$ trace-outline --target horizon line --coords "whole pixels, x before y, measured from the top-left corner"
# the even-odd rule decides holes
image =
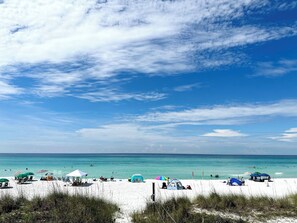
[[[214,153],[210,154],[202,153],[133,153],[127,152],[123,153],[117,152],[113,153],[111,152],[107,153],[93,152],[86,153],[78,152],[70,153],[72,152],[65,152],[61,153],[57,152],[16,152],[6,153],[0,152],[0,156],[3,155],[17,155],[15,154],[24,155],[28,155],[32,154],[37,155],[35,154],[46,155],[89,155],[93,154],[102,155],[192,155],[211,156],[259,156],[297,156],[297,154],[218,154]]]

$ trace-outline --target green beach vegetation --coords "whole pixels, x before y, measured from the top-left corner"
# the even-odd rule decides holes
[[[6,194],[0,198],[0,222],[13,223],[17,222],[21,223],[42,222],[69,223],[76,223],[80,222],[93,223],[105,223],[114,222],[116,212],[118,211],[118,207],[114,204],[98,198],[93,198],[81,195],[71,195],[59,192],[54,192],[45,197],[36,197],[30,200],[26,199],[23,195],[15,198]]]
[[[134,223],[170,223],[174,222],[179,223],[195,223],[199,222],[210,223],[218,222],[222,223],[233,222],[231,223],[248,222],[265,222],[270,219],[277,219],[286,217],[297,219],[297,194],[281,198],[261,197],[246,197],[242,195],[220,195],[214,192],[207,196],[199,196],[192,201],[186,198],[175,198],[162,202],[155,202],[157,203],[148,202],[144,211],[133,213],[132,218]]]

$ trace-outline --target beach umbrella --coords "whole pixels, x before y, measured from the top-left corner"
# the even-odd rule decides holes
[[[168,178],[164,176],[158,176],[154,179],[159,180],[167,180]]]
[[[1,178],[0,180],[0,184],[1,183],[9,182],[9,180],[5,178]]]
[[[39,173],[43,173],[48,172],[48,170],[42,169],[36,172]]]
[[[29,176],[26,174],[21,174],[23,173],[16,175],[16,178],[21,178],[21,179]]]

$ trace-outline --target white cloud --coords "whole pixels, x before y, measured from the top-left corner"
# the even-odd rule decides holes
[[[261,42],[282,38],[284,36],[295,36],[297,33],[295,24],[290,27],[272,27],[268,29],[258,27],[250,26],[246,26],[234,28],[226,27],[220,25],[217,30],[210,31],[203,33],[207,38],[202,41],[197,45],[200,50],[217,50],[224,49],[232,47],[241,46]]]
[[[97,128],[84,128],[77,130],[77,134],[82,137],[85,138],[98,141],[103,141],[122,142],[138,144],[147,143],[161,143],[170,142],[170,144],[176,142],[181,142],[182,140],[162,133],[153,129],[149,127],[144,126],[140,124],[122,123],[117,124],[111,124],[103,125]]]
[[[125,121],[121,119],[121,124],[111,119],[109,124],[104,124],[100,118],[88,117],[87,118],[75,117],[78,114],[74,111],[62,114],[50,112],[39,108],[35,105],[24,105],[21,114],[15,114],[11,108],[5,111],[0,110],[0,148],[11,148],[12,152],[40,152],[41,150],[45,152],[108,152],[168,152],[172,153],[176,152],[181,153],[227,153],[240,154],[245,153],[249,154],[254,153],[277,154],[281,153],[286,154],[295,154],[296,152],[294,143],[289,144],[284,147],[282,142],[273,142],[262,135],[253,135],[253,137],[229,137],[227,141],[226,138],[212,137],[202,137],[203,126],[187,128],[180,128],[174,123],[165,125],[141,123],[129,120]],[[182,123],[185,125],[194,125],[197,123]],[[295,131],[294,128],[287,131]]]
[[[9,84],[9,83],[6,82],[8,81],[0,80],[0,99],[5,99],[9,98],[9,96],[20,94],[23,91],[20,88]]]
[[[86,1],[82,0],[46,1],[40,0],[26,1],[10,0],[2,3],[0,7],[0,19],[1,23],[0,32],[0,72],[13,78],[18,78],[24,76],[34,79],[33,83],[38,82],[28,91],[41,95],[53,95],[58,96],[70,91],[72,96],[76,96],[74,92],[79,84],[84,84],[89,81],[108,81],[112,78],[121,78],[117,75],[123,71],[129,71],[133,73],[143,73],[149,75],[167,75],[225,65],[240,62],[244,55],[238,52],[234,55],[229,49],[238,46],[242,46],[297,35],[295,24],[278,27],[263,27],[247,24],[237,27],[230,25],[235,20],[239,20],[256,9],[264,9],[270,6],[267,1],[245,0],[232,1],[224,0],[213,0],[207,1],[193,0],[173,1],[139,0],[123,1],[119,0],[100,2],[93,0]],[[82,90],[92,95],[94,91],[84,88]],[[119,94],[119,98],[127,99]]]
[[[277,141],[290,142],[296,142],[297,140],[297,128],[292,128],[285,131],[285,132],[280,135],[282,136],[270,137],[268,138],[272,139],[277,140]]]
[[[63,95],[66,91],[63,86],[53,85],[42,85],[44,86],[40,86],[35,89],[34,89],[33,93],[34,93],[42,97],[53,97]]]
[[[183,85],[175,87],[174,90],[175,91],[179,92],[190,91],[196,88],[200,88],[201,87],[201,83],[195,83],[193,84]]]
[[[275,62],[263,62],[259,63],[256,69],[256,74],[255,72],[254,76],[276,77],[283,76],[283,75],[291,73],[297,71],[297,60],[293,60],[283,59],[282,60]]]
[[[202,136],[211,137],[241,137],[246,136],[248,135],[238,132],[240,131],[236,131],[229,129],[214,129],[213,132],[203,134]]]
[[[115,102],[125,100],[129,100],[146,101],[155,101],[163,99],[167,96],[166,95],[162,93],[153,92],[145,93],[129,93],[125,92],[125,93],[117,91],[116,89],[110,89],[106,88],[104,89],[100,89],[100,90],[96,92],[92,92],[84,93],[80,95],[75,96],[84,99],[86,99],[92,102],[109,102],[113,101]]]
[[[287,133],[297,133],[297,128],[291,128],[285,131]]]
[[[279,10],[291,10],[297,8],[297,2],[295,1],[291,1],[287,2],[281,2],[277,4],[279,4],[278,6]]]
[[[229,121],[233,124],[240,123],[243,121],[252,121],[248,119],[253,119],[253,120],[257,117],[269,117],[274,116],[293,117],[297,117],[297,100],[284,100],[278,102],[267,104],[254,104],[232,105],[220,105],[204,108],[197,108],[184,110],[180,111],[160,112],[154,112],[139,116],[137,119],[138,121],[147,122],[169,122],[173,123],[184,122],[196,122],[202,124],[219,124],[223,121],[225,123]]]
[[[180,108],[183,106],[169,105],[165,105],[161,106],[152,108],[150,109],[154,111],[161,110],[175,110]]]

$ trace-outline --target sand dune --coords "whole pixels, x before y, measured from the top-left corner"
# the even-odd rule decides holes
[[[257,195],[264,195],[272,197],[280,197],[295,193],[297,193],[297,179],[276,179],[268,183],[253,182],[248,180],[245,186],[229,186],[222,182],[224,180],[181,180],[184,186],[191,185],[192,190],[186,190],[174,191],[161,189],[162,181],[152,180],[148,180],[144,183],[131,183],[126,180],[117,180],[113,182],[103,182],[88,180],[89,186],[75,187],[68,185],[61,181],[53,181],[49,182],[45,181],[34,181],[23,185],[18,184],[11,178],[10,183],[11,189],[0,189],[0,195],[9,194],[15,196],[21,195],[22,194],[29,198],[36,196],[44,196],[54,190],[58,190],[72,194],[78,193],[88,196],[93,196],[100,197],[118,204],[121,210],[121,215],[117,222],[129,222],[129,215],[134,211],[140,210],[144,208],[147,201],[149,201],[152,193],[152,182],[156,182],[156,200],[164,200],[173,197],[186,196],[192,199],[201,194],[206,195],[214,191],[220,194],[227,194],[231,193],[236,194],[242,194],[248,196]]]

